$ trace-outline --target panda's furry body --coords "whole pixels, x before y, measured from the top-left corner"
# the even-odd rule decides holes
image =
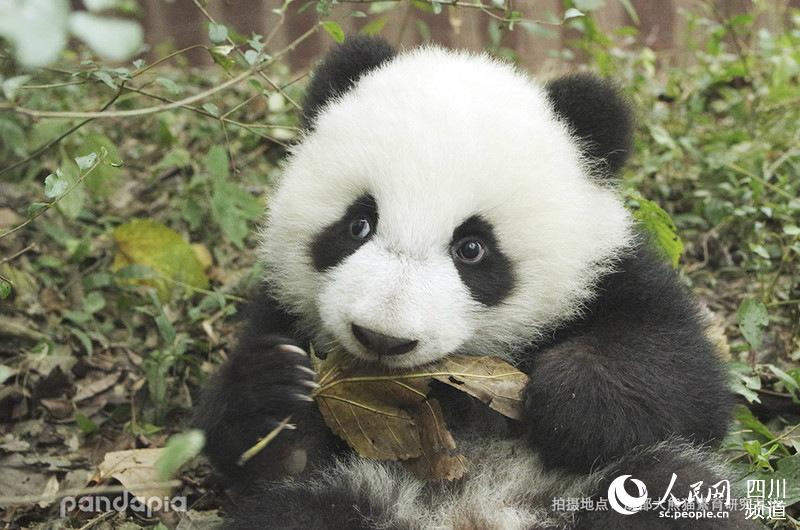
[[[674,472],[673,492],[687,494],[691,483],[711,484],[725,477],[706,447],[725,435],[730,402],[723,372],[694,301],[634,228],[612,182],[630,151],[631,119],[627,105],[608,82],[584,75],[566,77],[541,87],[507,65],[485,57],[427,47],[397,56],[383,41],[355,37],[332,51],[314,74],[305,105],[306,134],[293,150],[270,206],[261,251],[266,268],[265,286],[253,304],[235,352],[211,383],[197,412],[197,422],[207,433],[207,454],[220,472],[242,492],[230,528],[333,529],[379,528],[392,529],[686,528],[690,525],[661,517],[656,510],[623,516],[613,511],[552,511],[552,498],[605,498],[610,480],[624,474],[643,480],[653,496],[666,490]],[[298,352],[312,344],[320,352],[339,346],[355,357],[393,369],[420,366],[450,354],[501,356],[530,375],[522,421],[508,420],[462,394],[435,387],[449,426],[471,466],[465,480],[422,483],[397,462],[376,462],[357,457],[327,429],[309,395],[314,385],[308,357]],[[284,431],[245,467],[235,464],[240,454],[290,414],[295,429]],[[733,512],[729,519],[692,521],[699,528],[745,528]]]

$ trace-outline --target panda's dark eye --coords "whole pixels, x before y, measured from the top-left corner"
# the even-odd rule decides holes
[[[352,220],[350,224],[350,233],[351,237],[357,240],[362,240],[367,238],[371,234],[372,228],[371,224],[368,218],[364,217],[359,217]]]
[[[480,262],[486,254],[486,249],[484,243],[475,238],[465,238],[457,242],[454,248],[454,254],[455,258],[464,263],[469,264],[474,264]]]

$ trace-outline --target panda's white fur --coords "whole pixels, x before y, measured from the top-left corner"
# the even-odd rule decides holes
[[[487,408],[467,430],[450,425],[458,440],[458,451],[466,457],[468,470],[466,479],[458,482],[427,482],[419,479],[399,462],[381,462],[350,455],[337,460],[308,478],[286,478],[279,487],[302,491],[311,496],[321,496],[328,491],[350,492],[351,497],[366,499],[368,505],[381,508],[375,511],[378,518],[370,518],[370,514],[362,514],[369,522],[368,526],[377,530],[403,528],[417,530],[525,530],[533,528],[566,527],[571,520],[571,512],[550,510],[552,499],[556,497],[577,499],[589,497],[605,474],[604,469],[588,475],[575,474],[558,469],[546,470],[538,455],[509,433],[507,422]]]
[[[276,296],[313,331],[318,350],[338,342],[356,357],[373,358],[351,335],[351,322],[390,336],[416,338],[420,344],[410,353],[381,359],[390,366],[405,367],[421,364],[452,353],[513,355],[515,349],[534,340],[578,312],[592,293],[593,282],[631,242],[631,220],[616,192],[597,179],[604,168],[588,164],[579,151],[579,143],[556,116],[541,86],[509,65],[482,55],[425,47],[400,56],[363,76],[353,88],[328,104],[318,116],[314,128],[293,151],[276,192],[271,199],[260,251]],[[502,251],[512,261],[514,273],[514,289],[500,304],[488,307],[474,301],[455,269],[448,247],[455,226],[478,213],[492,225]],[[376,198],[380,219],[373,238],[329,272],[317,272],[308,253],[311,237],[342,216],[350,203],[367,192]]]

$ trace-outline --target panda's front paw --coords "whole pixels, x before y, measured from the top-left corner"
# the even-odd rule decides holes
[[[230,383],[239,387],[239,396],[241,409],[253,417],[254,422],[260,417],[267,421],[268,426],[273,426],[288,416],[305,408],[313,403],[312,393],[318,386],[314,379],[316,374],[311,368],[309,355],[296,344],[284,339],[280,340],[259,341],[239,351],[232,359],[227,375]]]
[[[293,377],[289,376],[289,381],[287,385],[288,399],[293,402],[304,403],[313,403],[312,393],[320,386],[315,381],[316,374],[310,366],[310,361],[309,354],[299,347],[293,344],[279,344],[274,347],[275,353],[288,354],[290,358],[290,362],[295,361],[293,368]],[[300,357],[292,357],[296,355]]]

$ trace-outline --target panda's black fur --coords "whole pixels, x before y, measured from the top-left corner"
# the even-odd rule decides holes
[[[696,302],[642,237],[596,282],[595,293],[580,313],[525,348],[518,364],[531,378],[525,393],[525,412],[519,423],[486,414],[485,408],[459,393],[435,388],[457,440],[460,428],[474,436],[500,436],[518,452],[535,451],[545,472],[561,473],[564,481],[575,481],[584,497],[605,498],[610,480],[624,473],[642,479],[653,493],[665,491],[672,473],[678,474],[674,492],[688,492],[690,484],[701,480],[708,485],[725,478],[709,450],[725,435],[731,401],[723,368],[705,334]],[[306,349],[315,337],[281,299],[276,301],[272,287],[266,284],[249,308],[246,325],[231,356],[210,383],[197,410],[196,422],[207,434],[206,454],[231,487],[239,492],[228,528],[319,529],[423,528],[397,515],[398,503],[407,502],[411,490],[419,503],[458,494],[459,484],[427,484],[408,491],[408,483],[391,483],[398,472],[389,468],[378,494],[370,491],[370,482],[336,471],[359,467],[348,448],[326,428],[315,405],[307,398],[313,381],[308,358],[290,345]],[[583,73],[553,81],[545,87],[556,114],[570,125],[585,154],[599,164],[604,175],[614,178],[631,151],[632,116],[628,106],[611,83]],[[333,50],[316,70],[305,103],[304,123],[310,131],[328,103],[351,89],[364,74],[393,59],[395,53],[384,41],[368,38],[352,38]],[[657,529],[662,528],[750,528],[737,511],[727,519],[670,520],[651,510],[624,517],[612,511],[580,511],[572,517],[550,512],[551,498],[544,497],[530,514],[542,514],[529,528]],[[474,298],[485,305],[501,303],[515,279],[506,257],[499,256],[485,279],[490,287],[482,288],[480,271],[458,272]],[[329,245],[324,232],[310,251],[318,271],[330,269],[356,250]],[[296,429],[283,431],[263,452],[242,467],[236,463],[241,453],[290,414]],[[525,484],[524,468],[508,479]],[[472,520],[459,528],[484,528],[481,522]],[[530,476],[532,490],[538,487],[537,477]],[[327,229],[332,235],[341,229],[332,224]]]

